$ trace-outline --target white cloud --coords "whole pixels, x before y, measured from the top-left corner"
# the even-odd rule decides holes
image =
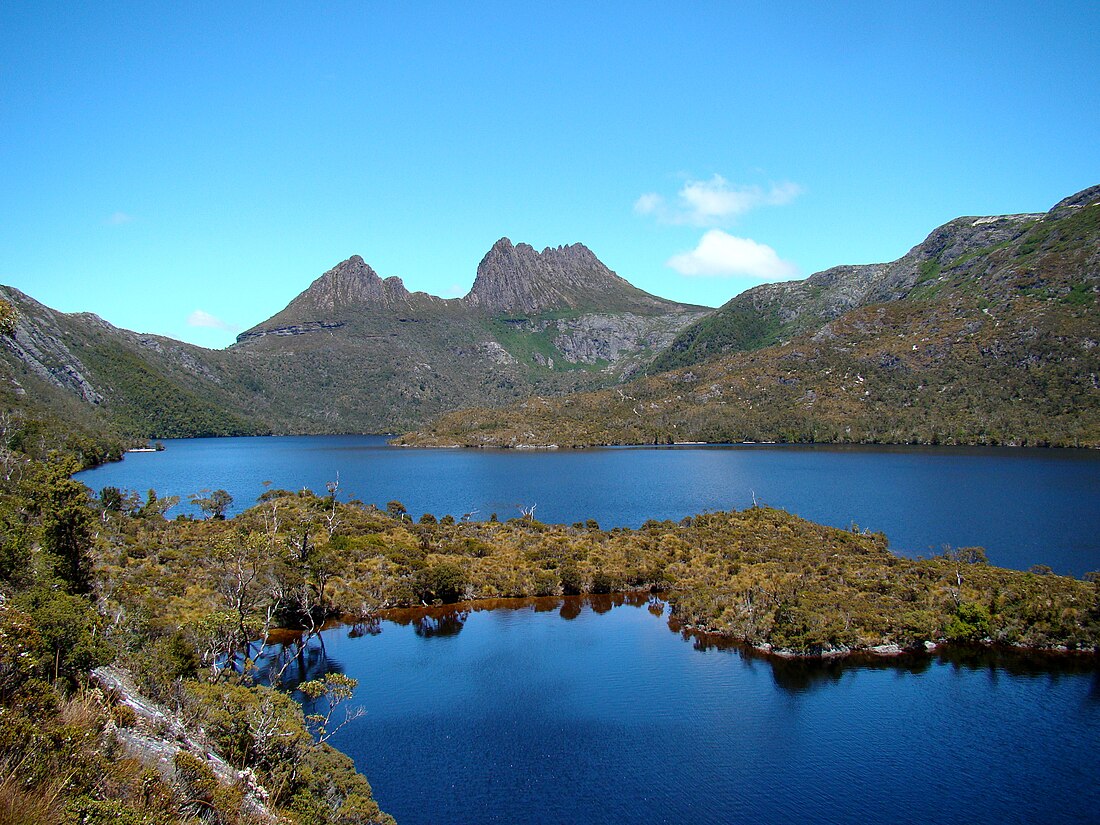
[[[645,193],[638,198],[633,206],[636,213],[643,214],[651,214],[658,211],[664,207],[664,199],[658,193]]]
[[[109,225],[114,226],[119,226],[130,223],[134,220],[133,216],[120,211],[116,211],[107,218],[105,222]]]
[[[643,194],[635,201],[634,210],[640,214],[651,214],[666,223],[695,225],[704,227],[723,225],[759,206],[776,206],[788,204],[804,191],[800,185],[790,182],[773,184],[766,188],[756,185],[739,185],[730,183],[720,175],[715,174],[708,180],[687,180],[679,191],[674,206],[669,206],[661,195],[654,193]]]
[[[240,327],[222,320],[200,309],[196,309],[187,319],[187,324],[194,327],[211,328],[225,331],[234,332],[240,331]]]
[[[694,250],[674,255],[665,264],[684,275],[693,276],[750,276],[764,279],[779,280],[795,277],[798,273],[797,267],[790,262],[782,260],[773,248],[747,238],[738,238],[716,228],[705,233]]]
[[[467,288],[459,284],[452,284],[443,291],[443,297],[448,298],[461,297],[468,291]]]

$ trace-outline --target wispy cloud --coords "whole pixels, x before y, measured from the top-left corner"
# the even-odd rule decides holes
[[[650,215],[663,222],[708,227],[725,225],[751,210],[761,206],[776,206],[788,204],[802,193],[802,187],[792,182],[784,182],[768,186],[732,184],[720,175],[715,174],[708,180],[687,180],[670,203],[660,193],[650,192],[642,195],[634,202],[634,211],[639,214]]]
[[[190,314],[187,320],[188,325],[194,327],[211,328],[231,332],[237,332],[241,330],[240,326],[222,320],[211,314],[199,309],[197,309]]]
[[[116,211],[105,219],[105,224],[112,226],[121,226],[133,222],[134,217],[124,212]]]
[[[636,213],[645,215],[654,214],[663,209],[665,205],[663,197],[656,193],[647,193],[640,196],[636,201],[634,205],[634,209]]]
[[[467,293],[467,288],[459,284],[452,284],[443,291],[442,297],[448,298],[461,297]]]
[[[719,277],[746,276],[774,280],[788,279],[798,275],[798,268],[790,262],[781,259],[771,247],[746,238],[735,237],[719,229],[711,229],[704,234],[695,249],[675,255],[666,262],[668,266],[684,275]]]

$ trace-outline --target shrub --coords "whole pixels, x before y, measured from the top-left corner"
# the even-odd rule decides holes
[[[988,609],[983,605],[973,602],[961,602],[946,628],[946,635],[949,640],[959,642],[976,641],[989,637],[991,630],[991,619]]]
[[[467,583],[467,578],[463,569],[453,562],[441,562],[430,566],[418,572],[414,586],[414,590],[418,598],[426,602],[433,601],[437,599],[445,603],[455,602],[463,597]]]

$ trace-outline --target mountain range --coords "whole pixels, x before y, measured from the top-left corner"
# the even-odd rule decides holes
[[[941,226],[903,257],[891,263],[836,267],[797,281],[762,285],[738,295],[722,307],[685,328],[648,367],[648,375],[612,389],[560,398],[536,398],[502,410],[478,409],[455,412],[400,441],[407,444],[521,446],[754,441],[1022,444],[1100,446],[1100,185],[1060,201],[1046,213],[959,218]]]
[[[326,271],[279,313],[246,331],[226,350],[210,350],[162,337],[119,329],[93,314],[55,312],[14,288],[0,287],[15,316],[0,348],[0,405],[19,419],[74,433],[113,432],[124,438],[281,433],[410,432],[399,440],[405,444],[523,446],[761,440],[1100,445],[1100,313],[1100,186],[1062,200],[1046,213],[959,218],[938,228],[903,257],[890,263],[838,266],[802,280],[762,285],[736,296],[717,310],[670,301],[636,289],[580,244],[537,250],[502,238],[486,253],[467,296],[449,299],[408,291],[399,277],[382,278],[357,254]]]
[[[393,432],[421,425],[443,412],[476,404],[504,404],[537,393],[562,393],[617,384],[647,365],[686,326],[712,310],[651,296],[615,274],[582,244],[537,250],[503,238],[481,260],[471,291],[464,298],[446,299],[407,290],[399,277],[381,278],[358,254],[322,274],[278,314],[242,333],[232,347],[216,352],[169,339],[120,329],[92,314],[55,312],[14,288],[0,287],[0,296],[15,308],[15,325],[0,351],[0,395],[6,407],[37,418],[75,421],[89,431],[108,427],[137,438],[265,433]]]

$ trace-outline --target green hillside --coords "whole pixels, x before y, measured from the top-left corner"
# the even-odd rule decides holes
[[[537,399],[503,410],[476,409],[452,413],[427,429],[402,437],[400,443],[485,445],[710,442],[753,440],[918,443],[1100,445],[1100,308],[1100,186],[1066,199],[1045,215],[960,219],[943,227],[895,264],[840,268],[791,284],[770,285],[750,291],[685,331],[651,368],[687,360],[689,364],[608,390],[560,399]]]

